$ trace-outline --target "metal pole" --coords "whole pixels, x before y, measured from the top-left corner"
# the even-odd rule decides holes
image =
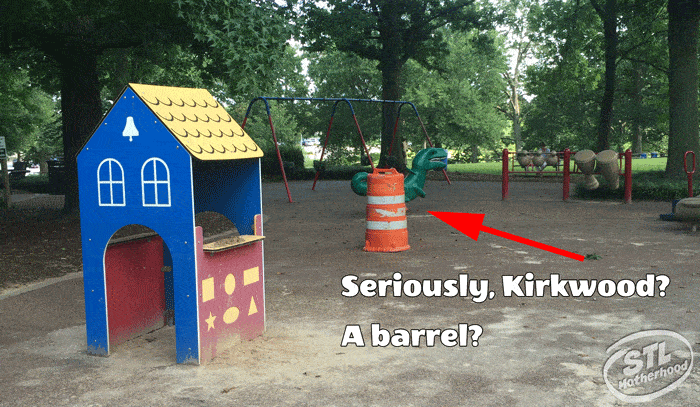
[[[6,209],[10,207],[11,192],[10,187],[8,170],[7,161],[7,157],[0,158],[1,164],[2,176],[4,184],[4,205]]]
[[[687,175],[688,183],[688,197],[693,197],[693,182],[692,180],[696,167],[695,153],[692,151],[687,151],[684,155],[684,169]],[[687,161],[687,157],[692,154],[692,170],[688,170]]]
[[[509,155],[508,149],[504,149],[502,155],[502,200],[507,200],[509,193],[509,171],[508,167]]]
[[[563,201],[568,201],[569,197],[570,187],[570,159],[571,151],[567,147],[564,151],[563,176]]]
[[[624,198],[624,202],[628,204],[632,202],[632,151],[629,149],[625,151],[625,183]]]
[[[319,160],[319,169],[317,169],[312,187],[312,190],[315,190],[315,187],[320,174],[320,165],[323,161],[323,159],[329,138],[332,125],[337,106],[340,101],[336,101],[333,107],[326,134],[326,136],[322,150],[322,153]]]
[[[271,112],[268,101],[266,97],[257,97],[250,102],[248,107],[243,121],[241,127],[244,131],[247,121],[248,117],[251,111],[253,105],[257,100],[261,100],[264,102],[275,146],[276,152],[287,194],[289,203],[293,202],[287,180],[283,162],[279,148],[275,130],[271,116]]]
[[[421,118],[418,114],[418,113],[415,107],[412,103],[408,103],[413,107],[420,124],[426,138],[430,146],[433,147],[433,143],[432,142],[428,135],[427,131]],[[451,181],[448,176],[445,169],[443,167],[442,171],[449,185],[451,185]]]
[[[257,100],[263,100],[267,112],[280,165],[290,204],[292,201],[282,159],[279,150],[276,136],[270,113],[269,100],[282,101],[306,101],[329,102],[335,102],[321,156],[319,162],[322,162],[329,136],[337,104],[342,101],[348,103],[365,150],[370,161],[370,165],[374,170],[374,166],[352,106],[351,102],[393,103],[399,104],[397,119],[392,136],[392,145],[390,149],[393,147],[393,139],[397,131],[401,107],[405,104],[411,105],[418,119],[427,141],[432,148],[433,144],[429,136],[415,105],[412,102],[404,101],[369,99],[335,98],[318,98],[296,97],[269,97],[261,96],[253,99],[249,104],[241,127],[244,129],[253,105]],[[312,190],[314,190],[321,171],[317,171],[315,175]],[[452,184],[445,169],[441,170],[449,184]]]

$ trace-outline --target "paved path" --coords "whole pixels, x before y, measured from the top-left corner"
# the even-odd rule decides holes
[[[512,183],[510,201],[501,202],[499,183],[428,182],[427,197],[408,204],[409,251],[391,254],[363,253],[365,199],[351,194],[348,182],[321,181],[313,193],[308,182],[292,183],[293,204],[289,204],[282,184],[264,184],[267,332],[263,337],[236,345],[206,366],[181,366],[174,364],[174,329],[165,328],[120,345],[109,358],[86,356],[82,278],[69,278],[0,296],[0,406],[188,406],[192,405],[435,406],[624,406],[607,387],[602,373],[608,347],[630,333],[650,329],[672,330],[687,338],[696,354],[700,349],[698,294],[700,290],[700,234],[693,234],[687,225],[659,221],[658,214],[670,211],[670,204],[662,202],[562,202],[560,183]],[[665,297],[550,297],[503,297],[503,275],[521,276],[530,271],[537,280],[556,274],[568,279],[643,279],[649,274],[669,276]],[[392,279],[397,271],[406,279],[449,280],[467,273],[471,279],[488,280],[496,298],[479,303],[468,297],[344,297],[341,279],[350,274],[361,279]],[[384,329],[456,329],[460,323],[480,325],[483,330],[476,346],[371,347],[371,328],[374,322]],[[595,254],[600,259],[578,262],[482,233],[476,243],[426,213],[430,210],[486,213],[485,225],[580,254]],[[700,400],[700,377],[696,363],[686,381],[648,405],[693,406]],[[347,325],[359,325],[367,346],[340,346]]]

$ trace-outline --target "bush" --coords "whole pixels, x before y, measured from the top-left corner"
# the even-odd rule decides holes
[[[645,200],[668,201],[684,198],[688,196],[687,180],[683,179],[666,179],[663,172],[648,172],[633,175],[632,188],[632,200]],[[620,187],[616,190],[611,190],[602,176],[597,176],[601,186],[598,189],[590,191],[585,189],[582,184],[576,184],[575,193],[578,198],[587,199],[624,199],[624,180],[620,179]],[[694,193],[699,192],[700,183],[694,181]]]
[[[354,175],[359,172],[365,172],[372,173],[371,167],[367,166],[332,166],[328,165],[330,166],[325,166],[320,175],[320,179],[335,180],[351,180]]]
[[[288,146],[284,145],[279,147],[281,157],[285,167],[285,172],[288,177],[293,177],[295,172],[304,172],[305,169],[304,164],[305,159],[304,154],[301,148],[294,146]],[[276,175],[281,176],[281,172],[276,151],[274,147],[265,151],[261,163],[261,171],[264,176]]]
[[[11,183],[11,189],[34,193],[52,193],[63,194],[62,190],[51,183],[47,175],[41,174],[43,175],[38,175],[26,176],[23,178]],[[2,186],[2,182],[0,182],[0,187]]]

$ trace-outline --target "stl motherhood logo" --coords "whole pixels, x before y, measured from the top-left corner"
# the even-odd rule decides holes
[[[647,330],[631,334],[617,341],[606,350],[610,355],[603,368],[603,376],[609,390],[619,399],[626,402],[635,403],[651,401],[679,387],[690,374],[693,366],[693,351],[690,342],[681,335],[675,332],[666,330]]]

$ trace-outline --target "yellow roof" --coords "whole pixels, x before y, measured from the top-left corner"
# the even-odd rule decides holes
[[[198,89],[135,84],[128,84],[132,89],[158,117],[167,128],[192,155],[201,160],[225,160],[262,157],[263,153],[259,147],[214,98],[206,89]]]

